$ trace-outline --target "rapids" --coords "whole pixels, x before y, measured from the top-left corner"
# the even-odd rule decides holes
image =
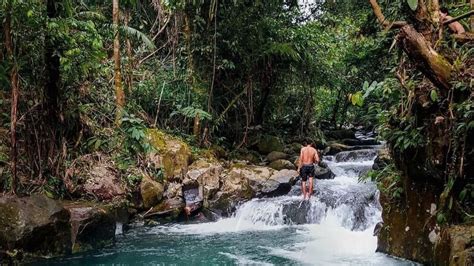
[[[337,177],[332,180],[315,180],[315,194],[309,201],[303,201],[300,192],[300,183],[296,184],[288,195],[272,198],[254,199],[239,206],[233,216],[209,223],[191,224],[176,224],[132,229],[118,237],[117,244],[113,247],[91,253],[43,262],[47,264],[77,265],[82,264],[153,264],[166,265],[171,264],[182,265],[186,264],[197,265],[221,264],[266,265],[284,264],[297,265],[416,265],[411,262],[394,258],[375,252],[377,245],[377,237],[373,235],[374,228],[381,219],[381,207],[378,200],[378,190],[373,182],[359,182],[358,177],[370,169],[377,153],[375,146],[368,149],[340,153],[333,156],[325,157],[325,161]]]

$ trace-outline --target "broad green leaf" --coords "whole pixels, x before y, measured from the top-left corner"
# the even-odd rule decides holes
[[[418,0],[407,0],[408,4],[413,11],[417,11],[416,10],[418,6]]]
[[[438,100],[438,95],[436,90],[431,90],[430,97],[433,102],[437,102]]]

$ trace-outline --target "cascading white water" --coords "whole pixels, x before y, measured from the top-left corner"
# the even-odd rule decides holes
[[[193,224],[179,224],[151,227],[140,227],[121,235],[116,246],[98,253],[69,258],[59,264],[156,264],[163,265],[172,264],[207,265],[211,264],[222,265],[236,264],[253,265],[411,265],[415,263],[396,259],[375,252],[378,240],[373,234],[374,227],[381,219],[381,207],[378,200],[378,192],[375,184],[370,182],[362,183],[358,181],[359,176],[371,168],[376,153],[373,149],[359,151],[347,152],[325,158],[326,162],[336,176],[333,180],[315,180],[315,194],[309,201],[303,201],[299,184],[295,185],[287,195],[273,198],[255,199],[240,205],[232,217],[209,223]]]
[[[291,243],[280,246],[259,246],[260,249],[266,249],[269,254],[298,263],[322,265],[345,265],[349,264],[370,265],[386,264],[390,265],[411,264],[409,262],[392,259],[384,255],[375,253],[377,238],[373,234],[373,230],[376,224],[381,221],[381,207],[378,200],[378,192],[375,185],[371,182],[359,183],[358,176],[370,170],[377,153],[373,148],[364,150],[341,153],[333,157],[327,157],[325,161],[336,176],[334,180],[315,180],[315,194],[309,201],[302,201],[299,184],[295,185],[288,195],[274,198],[254,199],[241,205],[232,217],[223,219],[216,222],[200,224],[165,226],[155,227],[156,233],[175,233],[189,235],[227,235],[236,233],[274,231],[276,235],[289,228],[295,229]],[[237,258],[236,263],[249,264],[250,258],[227,252],[222,254],[230,258]]]

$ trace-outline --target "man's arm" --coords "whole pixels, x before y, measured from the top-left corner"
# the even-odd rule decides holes
[[[314,159],[316,164],[318,164],[320,161],[319,154],[318,156],[318,152],[315,148],[315,152]]]
[[[303,149],[304,148],[301,148],[300,153],[300,154],[298,162],[298,168],[297,170],[299,174],[302,165]]]

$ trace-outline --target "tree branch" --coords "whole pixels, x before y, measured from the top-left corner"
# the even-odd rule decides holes
[[[443,25],[445,25],[445,26],[450,24],[456,21],[459,21],[460,20],[471,16],[474,15],[474,10],[472,10],[464,14],[451,19],[444,22],[443,21]]]
[[[387,20],[383,14],[382,10],[377,1],[378,0],[369,0],[370,3],[372,7],[373,11],[379,22],[384,28],[384,29],[388,30],[392,29],[401,28],[406,25],[407,25],[407,22],[403,21],[399,21],[391,22]]]

